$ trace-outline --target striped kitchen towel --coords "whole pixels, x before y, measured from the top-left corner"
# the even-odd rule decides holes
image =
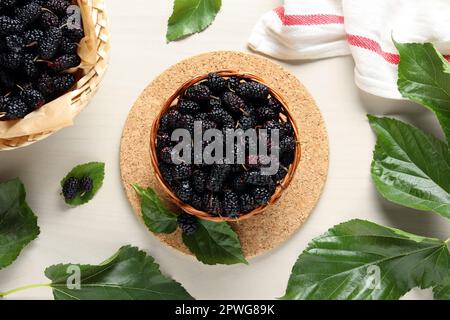
[[[443,55],[450,61],[450,6],[450,0],[289,0],[285,0],[284,5],[264,15],[254,28],[248,44],[254,50],[284,60],[318,59],[351,54],[355,61],[355,81],[359,88],[372,94],[388,98],[402,99],[397,89],[397,67],[400,59],[392,39],[401,42],[432,42]]]

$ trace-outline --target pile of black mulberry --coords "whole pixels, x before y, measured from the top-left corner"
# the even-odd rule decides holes
[[[0,0],[0,120],[11,120],[20,119],[37,109],[60,96],[72,88],[76,81],[72,74],[67,73],[67,69],[77,67],[81,61],[77,53],[78,44],[84,36],[82,23],[76,24],[82,19],[72,16],[80,12],[76,6],[70,7],[73,1],[65,0]]]
[[[183,93],[175,106],[171,107],[160,119],[157,141],[157,152],[160,172],[168,185],[180,200],[199,210],[206,212],[215,217],[221,216],[235,219],[269,202],[277,187],[286,176],[295,156],[297,144],[292,124],[288,121],[280,102],[272,96],[265,85],[236,77],[222,77],[215,73],[210,73],[207,79],[192,86]],[[270,157],[271,142],[270,130],[279,129],[279,157],[272,157],[271,161],[279,161],[279,171],[272,176],[261,174],[261,168],[268,163],[260,160],[260,156],[250,155],[249,146],[259,141],[245,141],[246,145],[245,164],[194,164],[184,163],[175,165],[172,161],[172,149],[176,142],[171,142],[171,134],[175,129],[182,128],[194,132],[194,121],[202,121],[202,131],[213,128],[221,130],[225,135],[226,129],[265,129],[269,132],[267,144]],[[208,144],[204,142],[204,147]]]

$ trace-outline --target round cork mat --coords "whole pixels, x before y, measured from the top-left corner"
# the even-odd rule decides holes
[[[130,112],[123,131],[120,154],[120,164],[122,181],[128,198],[137,216],[141,219],[140,202],[138,196],[130,185],[134,183],[144,187],[151,187],[165,199],[159,184],[155,178],[150,158],[149,141],[152,122],[165,101],[186,81],[196,76],[218,70],[231,69],[258,75],[283,96],[296,117],[299,128],[302,151],[302,159],[293,181],[277,203],[269,208],[262,214],[246,220],[230,224],[238,234],[242,245],[244,255],[248,258],[260,255],[280,245],[296,232],[311,213],[319,199],[327,177],[329,157],[328,139],[322,116],[312,97],[296,77],[280,66],[263,57],[237,52],[222,51],[202,54],[183,61],[171,67],[154,80],[144,91],[138,99]],[[184,253],[189,254],[181,239],[180,230],[172,234],[155,234],[160,241]]]

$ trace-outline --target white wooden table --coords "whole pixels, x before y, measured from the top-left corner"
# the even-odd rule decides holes
[[[134,216],[122,190],[119,174],[119,144],[123,125],[130,108],[145,86],[163,70],[182,59],[198,53],[216,50],[234,50],[247,51],[246,41],[257,19],[264,13],[280,4],[278,0],[225,0],[222,11],[213,25],[207,31],[176,43],[167,44],[165,40],[166,23],[173,5],[167,0],[138,0],[126,1],[112,0],[107,2],[111,20],[113,50],[110,67],[98,93],[88,108],[78,117],[74,126],[28,148],[0,154],[0,181],[19,176],[24,182],[28,192],[28,202],[38,216],[41,233],[38,239],[28,246],[14,264],[0,272],[0,289],[5,290],[26,284],[48,282],[44,275],[44,269],[50,265],[63,262],[98,263],[111,255],[122,245],[131,244],[146,250],[158,261],[163,272],[181,282],[193,296],[199,299],[272,299],[283,295],[291,269],[298,255],[312,238],[324,232],[333,225],[354,218],[362,218],[423,235],[446,239],[449,235],[450,222],[433,214],[411,210],[387,203],[378,196],[370,178],[369,170],[375,138],[366,120],[366,113],[401,115],[409,121],[435,133],[439,130],[430,112],[408,103],[380,99],[361,92],[353,83],[353,63],[350,57],[344,57],[311,62],[280,63],[299,77],[316,99],[324,115],[330,136],[331,160],[329,179],[321,201],[309,220],[290,241],[271,253],[252,260],[249,266],[205,266],[160,244]],[[74,165],[94,160],[106,162],[106,179],[103,188],[92,202],[79,208],[68,209],[59,195],[59,181]],[[10,299],[52,299],[51,289],[42,288],[11,295]],[[431,297],[430,291],[414,290],[407,298],[426,299]]]

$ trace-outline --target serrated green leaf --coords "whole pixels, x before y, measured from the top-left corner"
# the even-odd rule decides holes
[[[133,187],[140,197],[141,201],[141,211],[144,222],[149,230],[155,233],[162,233],[169,234],[174,232],[177,228],[177,215],[172,212],[166,208],[157,195],[154,190],[150,188],[144,189],[134,184]]]
[[[221,7],[222,1],[220,0],[175,0],[173,12],[168,22],[168,28],[166,37],[168,41],[173,41],[195,33],[197,33],[207,28],[214,20]]]
[[[378,137],[372,165],[372,177],[379,192],[388,200],[401,205],[419,210],[435,212],[450,219],[450,158],[448,146],[443,142],[417,128],[397,120],[386,118],[380,118],[369,116],[370,123]]]
[[[301,254],[293,268],[284,299],[315,299],[326,300],[330,299],[351,300],[374,299],[398,299],[414,287],[428,288],[440,283],[448,273],[450,262],[450,255],[445,243],[437,239],[421,237],[395,229],[384,227],[364,220],[353,220],[334,227],[324,234],[313,240],[306,250]]]
[[[189,300],[193,299],[185,289],[177,282],[161,274],[159,267],[152,257],[134,247],[125,246],[105,262],[99,265],[60,264],[52,266],[46,269],[45,274],[52,281],[51,285],[55,300]],[[76,277],[71,279],[79,269],[80,288],[76,288]]]
[[[433,295],[435,300],[450,300],[450,272],[445,279],[439,285],[434,288],[433,289]]]
[[[73,199],[69,200],[65,200],[66,203],[73,206],[78,206],[86,203],[93,199],[96,194],[102,186],[105,174],[105,164],[101,162],[92,162],[80,165],[79,165],[72,169],[67,175],[61,182],[61,188],[65,182],[68,178],[73,177],[80,179],[84,177],[90,177],[93,181],[93,187],[91,191],[86,193],[79,194]]]
[[[447,138],[447,142],[450,146],[450,65],[431,43],[420,44],[418,43],[396,43],[400,56],[398,88],[404,97],[414,101],[423,105],[435,113],[440,123]]]
[[[38,236],[40,232],[37,222],[37,218],[27,204],[25,199],[26,195],[24,186],[18,178],[7,182],[0,183],[0,269],[10,265],[19,255],[23,248]]]
[[[241,245],[238,236],[230,226],[225,222],[218,223],[199,219],[199,223],[197,231],[192,235],[190,236],[183,234],[183,242],[196,257],[200,261],[208,265],[223,264],[228,265],[241,263],[248,264],[242,253]]]

